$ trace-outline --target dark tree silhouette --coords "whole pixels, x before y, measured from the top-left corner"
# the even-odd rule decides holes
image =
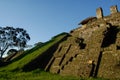
[[[25,47],[27,43],[30,39],[30,37],[28,33],[26,32],[27,31],[22,28],[16,28],[10,27],[6,26],[8,27],[0,27],[0,58],[2,58],[6,50],[10,47],[19,47],[20,49]]]
[[[11,49],[6,53],[9,55],[14,54],[12,53],[16,53],[19,52],[15,49]]]

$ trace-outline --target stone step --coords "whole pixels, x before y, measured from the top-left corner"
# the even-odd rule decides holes
[[[60,68],[60,66],[52,66],[52,69],[51,67],[50,72],[54,73],[58,73],[58,72]]]
[[[53,66],[59,66],[60,60],[61,62],[62,57],[58,57],[60,58],[55,58],[54,63],[53,61]]]

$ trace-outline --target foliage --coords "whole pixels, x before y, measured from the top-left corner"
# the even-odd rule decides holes
[[[39,42],[34,44],[36,46],[40,46],[44,44],[43,42]]]
[[[10,27],[6,26],[8,27],[0,27],[0,55],[1,59],[7,49],[10,47],[15,47],[24,48],[26,45],[28,40],[29,42],[30,38],[29,34],[26,32],[27,31],[22,28],[16,28]]]
[[[8,55],[19,52],[15,49],[11,49],[7,52]]]

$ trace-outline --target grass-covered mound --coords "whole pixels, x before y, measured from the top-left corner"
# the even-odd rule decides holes
[[[56,44],[56,43],[60,41],[68,35],[67,33],[62,33],[54,37],[49,41],[45,42],[44,44],[35,46],[35,47],[30,50],[24,52],[24,54],[23,54],[14,60],[13,61],[12,63],[4,67],[0,68],[0,71],[13,71],[20,70],[27,64],[36,58],[47,50],[52,46]]]

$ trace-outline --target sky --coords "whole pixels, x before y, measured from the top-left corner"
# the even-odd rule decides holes
[[[9,26],[17,28],[18,27],[25,29],[29,34],[31,38],[31,40],[27,43],[30,45],[32,45],[38,42],[45,42],[51,39],[51,37],[52,37],[62,32],[69,32],[69,31],[78,27],[78,23],[88,17],[92,16],[96,16],[96,10],[98,7],[102,7],[105,16],[110,14],[110,6],[115,5],[117,5],[119,10],[120,10],[120,0],[0,0],[0,26],[2,27]]]

